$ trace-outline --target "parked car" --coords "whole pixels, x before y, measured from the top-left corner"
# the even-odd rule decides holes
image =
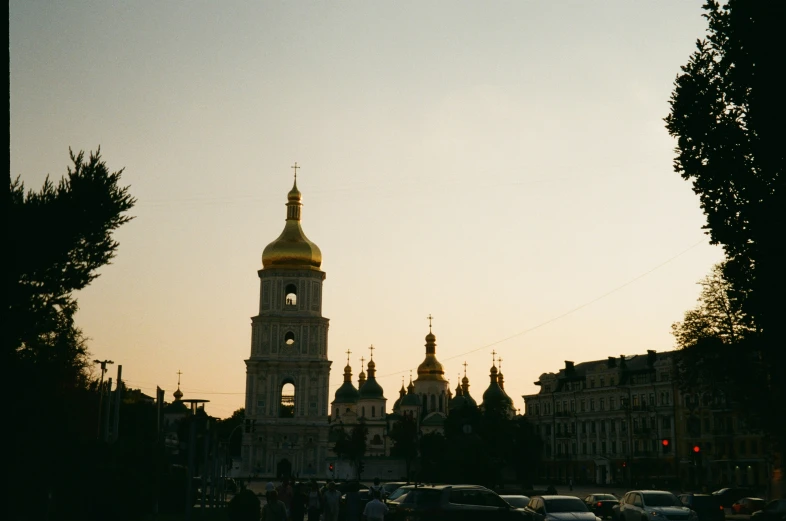
[[[612,494],[604,493],[596,493],[586,496],[583,500],[589,510],[602,519],[612,516],[612,510],[614,506],[619,504],[619,499]]]
[[[638,490],[627,492],[618,505],[614,507],[613,518],[618,521],[698,521],[698,515],[688,507],[684,506],[680,500],[671,492],[658,490]]]
[[[698,521],[724,521],[725,517],[724,510],[718,497],[708,494],[701,494],[687,493],[677,497],[683,505],[689,508],[697,514]]]
[[[501,495],[500,497],[513,507],[518,509],[522,509],[526,507],[530,500],[530,497],[522,495]]]
[[[712,495],[717,496],[720,500],[722,506],[726,509],[731,509],[734,502],[735,502],[744,497],[754,497],[755,495],[752,490],[745,488],[723,488],[713,492]]]
[[[732,504],[732,512],[737,515],[744,514],[750,515],[762,509],[766,505],[766,501],[764,499],[753,497],[746,497],[740,499]]]
[[[751,521],[786,521],[786,499],[778,499],[770,502],[762,509],[752,514]]]
[[[574,496],[553,495],[533,496],[524,511],[532,521],[599,521],[597,516],[589,510],[586,504],[580,499]]]
[[[472,519],[493,520],[522,520],[527,518],[526,513],[514,508],[503,500],[496,492],[478,485],[433,485],[414,488],[408,492],[396,506],[395,511],[385,518],[400,521],[447,521]]]

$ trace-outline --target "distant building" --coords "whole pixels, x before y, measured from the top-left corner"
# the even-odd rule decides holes
[[[570,360],[556,373],[543,373],[535,384],[541,387],[540,393],[524,396],[526,418],[536,426],[544,442],[541,477],[547,481],[604,484],[633,484],[642,479],[640,486],[676,481],[676,445],[674,372],[672,352],[647,351],[646,355],[623,356],[575,364]]]

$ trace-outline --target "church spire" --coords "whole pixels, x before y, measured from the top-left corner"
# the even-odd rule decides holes
[[[175,401],[179,401],[183,398],[183,393],[180,389],[180,377],[182,373],[179,369],[177,373],[178,375],[178,380],[177,389],[173,394]]]

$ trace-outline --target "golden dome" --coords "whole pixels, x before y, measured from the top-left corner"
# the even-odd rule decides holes
[[[435,354],[427,354],[425,360],[419,365],[417,370],[418,376],[417,380],[434,380],[445,381],[444,376],[444,369],[441,363],[436,358]]]
[[[292,189],[288,194],[287,217],[284,229],[278,238],[266,246],[262,255],[263,268],[281,268],[318,270],[321,265],[322,255],[319,247],[308,239],[305,235],[300,225],[301,201],[301,194],[295,182]]]

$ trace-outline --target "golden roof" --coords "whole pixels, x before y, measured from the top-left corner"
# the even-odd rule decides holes
[[[319,247],[308,239],[301,228],[300,219],[302,205],[301,200],[301,194],[295,182],[288,195],[287,210],[287,217],[284,229],[278,238],[266,246],[262,255],[263,268],[281,268],[318,270],[321,265],[322,255]]]
[[[444,374],[444,369],[441,363],[436,359],[435,350],[436,350],[435,335],[430,331],[426,338],[426,356],[424,360],[419,366],[417,370],[418,376],[417,380],[420,381],[426,380],[445,381]]]

